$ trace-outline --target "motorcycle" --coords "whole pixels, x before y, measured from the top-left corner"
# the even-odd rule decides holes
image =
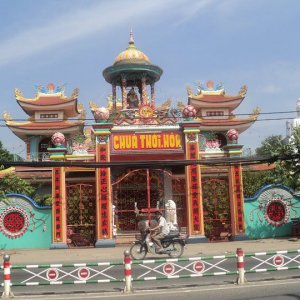
[[[172,233],[167,236],[161,240],[162,248],[163,246],[163,251],[158,252],[157,250],[158,246],[151,240],[150,234],[150,230],[146,229],[143,233],[142,231],[141,234],[133,244],[130,249],[130,254],[133,259],[137,260],[141,260],[145,258],[148,252],[155,255],[157,254],[159,255],[166,254],[173,258],[179,258],[183,254],[184,250],[185,243],[185,239],[181,238],[178,232]]]

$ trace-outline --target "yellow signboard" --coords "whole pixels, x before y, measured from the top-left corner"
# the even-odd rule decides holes
[[[178,150],[182,149],[181,136],[178,132],[166,132],[162,133],[147,133],[125,134],[111,134],[112,149],[113,151],[136,150]]]

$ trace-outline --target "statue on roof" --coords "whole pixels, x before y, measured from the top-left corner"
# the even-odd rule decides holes
[[[133,87],[129,90],[129,91],[127,95],[127,101],[129,110],[130,109],[137,108],[139,103],[139,99],[138,96],[135,91]]]

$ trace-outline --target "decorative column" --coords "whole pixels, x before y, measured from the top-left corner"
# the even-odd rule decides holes
[[[115,241],[113,238],[112,217],[111,190],[110,167],[101,167],[96,169],[96,188],[97,192],[96,209],[96,236],[97,240],[94,247],[102,248],[115,246]],[[96,162],[100,163],[103,162],[110,162],[110,148],[109,141],[111,124],[93,125],[94,133],[96,137]]]
[[[243,189],[242,172],[242,168],[240,164],[237,164],[229,167],[229,183],[231,214],[231,223],[232,233],[235,240],[241,240],[246,239],[245,233],[244,214],[244,206]],[[222,148],[226,152],[228,157],[240,157],[242,153],[243,146],[238,144],[238,131],[234,129],[230,129],[226,134],[228,144]]]
[[[116,109],[116,105],[117,107],[116,103],[117,99],[116,98],[116,85],[114,82],[112,85],[112,96],[113,108],[114,112]]]
[[[231,210],[231,215],[233,216],[231,222],[232,231],[235,240],[240,240],[245,239],[245,235],[244,214],[244,202],[243,193],[242,174],[242,170],[240,165],[235,165],[230,167],[229,184],[229,188],[232,193],[231,197],[232,201]]]
[[[143,76],[141,79],[141,104],[143,105],[147,103],[147,98],[146,83],[146,78]]]
[[[121,77],[121,81],[122,97],[122,108],[125,109],[126,109],[128,105],[127,100],[127,95],[126,91],[127,81],[125,76],[123,74]]]
[[[51,249],[63,249],[67,248],[66,235],[66,208],[65,185],[65,175],[64,168],[60,167],[56,167],[58,168],[53,168],[52,173],[52,233],[52,240]]]
[[[155,84],[153,83],[150,85],[151,89],[151,105],[155,106]]]
[[[201,175],[200,165],[196,164],[190,165],[185,167],[186,187],[187,208],[188,220],[188,238],[190,243],[206,242],[207,240],[204,234],[203,204],[202,203]],[[200,124],[182,124],[185,137],[185,150],[186,148],[185,157],[186,160],[199,160],[199,140],[198,136],[200,131],[198,128]]]
[[[65,171],[64,167],[53,167],[52,170],[52,240],[51,249],[62,249],[67,248],[67,242],[66,205],[65,178]],[[63,134],[59,132],[57,132],[52,136],[51,140],[55,147],[46,149],[51,153],[50,158],[52,160],[64,161],[67,150],[64,145],[65,145],[65,138]]]

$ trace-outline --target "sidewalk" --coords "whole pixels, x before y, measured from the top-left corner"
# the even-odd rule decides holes
[[[24,264],[71,263],[98,262],[106,262],[118,260],[123,260],[123,255],[124,251],[129,249],[131,245],[123,245],[112,248],[78,248],[53,250],[45,249],[39,249],[25,250],[21,249],[11,250],[1,250],[0,255],[9,254],[11,257],[11,264]],[[300,249],[300,239],[282,238],[278,238],[274,239],[268,239],[226,242],[209,243],[191,244],[187,244],[183,255],[184,257],[203,256],[230,254],[235,254],[237,248],[242,248],[245,253],[249,253],[282,250],[291,250]],[[156,258],[167,258],[166,254],[161,256],[156,256]],[[154,258],[150,254],[145,258]]]

